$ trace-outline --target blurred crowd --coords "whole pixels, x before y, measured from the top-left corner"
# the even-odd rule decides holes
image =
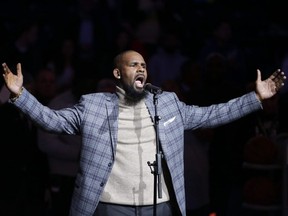
[[[283,5],[272,1],[244,0],[240,1],[194,0],[65,0],[61,1],[12,0],[1,2],[0,21],[0,60],[7,63],[15,72],[16,63],[21,62],[24,75],[25,86],[44,104],[56,109],[75,104],[82,94],[103,91],[114,92],[114,82],[112,78],[113,57],[122,50],[132,49],[141,53],[145,58],[147,65],[149,82],[166,90],[176,92],[179,98],[188,104],[203,105],[224,102],[253,89],[253,82],[256,77],[256,69],[261,69],[263,78],[278,68],[288,73],[288,29]],[[0,164],[1,172],[0,215],[11,216],[67,216],[75,176],[77,172],[77,161],[81,146],[80,138],[49,134],[39,130],[24,116],[6,102],[9,97],[2,80],[0,80],[0,129],[2,137]],[[285,86],[281,93],[265,104],[263,113],[253,115],[225,126],[212,130],[187,132],[185,143],[187,149],[185,178],[187,191],[187,216],[205,216],[211,212],[216,212],[218,216],[241,216],[241,211],[243,180],[242,170],[244,146],[250,138],[260,133],[270,138],[275,134],[288,133],[287,115],[285,111],[287,107],[287,90]],[[262,126],[270,125],[267,130]]]

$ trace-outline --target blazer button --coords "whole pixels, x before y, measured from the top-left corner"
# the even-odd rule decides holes
[[[108,163],[108,167],[111,167],[112,163],[110,163],[112,162]]]
[[[103,181],[100,185],[102,188],[104,185]]]

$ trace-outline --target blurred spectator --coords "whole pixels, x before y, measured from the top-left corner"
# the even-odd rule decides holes
[[[226,64],[226,71],[225,75],[227,82],[233,83],[234,87],[243,88],[246,86],[247,78],[247,74],[246,61],[242,50],[238,42],[235,38],[233,34],[232,23],[225,19],[216,20],[216,21],[212,27],[211,34],[200,49],[200,52],[198,56],[200,62],[203,67],[207,59],[212,53],[218,53],[225,58]],[[205,76],[211,76],[204,71]]]
[[[282,162],[282,153],[283,147],[279,141],[278,138],[281,133],[288,133],[280,130],[286,127],[280,128],[282,122],[282,126],[287,125],[287,119],[283,118],[281,114],[280,101],[280,93],[262,102],[263,109],[242,119],[244,121],[245,129],[241,131],[241,136],[245,138],[242,151],[243,153],[243,162],[262,165],[274,165]],[[282,176],[277,174],[267,173],[263,172],[257,173],[253,170],[246,169],[242,179],[241,201],[247,203],[257,205],[274,205],[282,202]],[[248,91],[255,88],[254,83],[248,85]],[[246,208],[244,214],[249,212]],[[275,212],[276,216],[279,212]],[[286,113],[286,111],[282,110]]]
[[[243,90],[236,85],[232,82],[226,79],[226,74],[229,73],[227,64],[227,60],[225,56],[218,52],[213,52],[208,55],[204,63],[203,68],[203,73],[202,80],[203,85],[202,88],[206,104],[224,102],[235,95],[239,95]],[[229,89],[229,91],[226,90]]]
[[[38,149],[37,142],[37,128],[31,123],[29,119],[12,106],[9,102],[5,101],[0,107],[0,117],[1,121],[0,128],[2,136],[0,159],[1,176],[0,183],[2,187],[0,195],[0,215],[11,216],[39,216],[45,215],[46,209],[46,204],[45,194],[47,183],[47,174],[48,168],[45,155]],[[23,85],[30,90],[33,83],[33,79],[27,79]]]
[[[180,76],[179,83],[182,94],[188,104],[194,104],[201,105],[203,98],[202,93],[203,95],[202,73],[202,69],[200,65],[196,60],[189,58],[181,65],[180,71]]]
[[[184,160],[185,186],[186,200],[187,216],[209,216],[211,210],[210,207],[210,182],[209,173],[210,169],[209,160],[209,150],[210,142],[213,137],[213,130],[197,130],[195,131],[186,131],[184,137]]]
[[[0,90],[0,105],[3,104],[8,101],[10,94],[10,93],[5,85],[3,85]]]
[[[115,80],[111,78],[103,78],[99,80],[97,84],[97,92],[111,92],[111,93],[115,92],[116,88]]]
[[[185,96],[184,96],[179,84],[180,83],[175,80],[168,79],[163,81],[162,86],[161,86],[164,91],[167,91],[176,93],[176,94],[181,101],[185,102],[186,100]]]
[[[111,30],[111,25],[114,24],[110,19],[111,14],[104,1],[84,0],[77,0],[77,10],[71,20],[69,24],[69,29],[72,32],[73,36],[76,40],[78,56],[81,61],[93,61],[98,58],[101,59],[104,51],[107,47],[111,41],[110,37],[111,37],[109,30]],[[109,28],[106,27],[109,26]]]
[[[58,93],[59,92],[61,92],[71,88],[74,77],[76,72],[76,68],[79,61],[77,53],[77,48],[75,40],[72,36],[68,36],[61,39],[60,39],[56,46],[51,49],[50,50],[47,55],[47,61],[46,66],[54,70],[57,76]]]
[[[243,159],[242,161],[243,146],[246,141],[247,125],[245,125],[244,120],[242,119],[213,129],[213,138],[210,142],[209,151],[209,163],[210,201],[211,211],[216,212],[217,215],[229,215],[229,211],[233,209],[240,212],[239,208],[241,208],[241,194],[239,189],[242,187],[241,176]],[[201,96],[206,99],[201,101],[201,105],[215,104],[218,103],[225,102],[230,98],[239,96],[243,91],[241,88],[225,77],[228,72],[229,74],[227,58],[222,54],[218,52],[212,52],[206,57],[203,68],[204,69]]]
[[[178,34],[175,29],[170,29],[162,33],[161,32],[162,36],[159,41],[160,41],[159,47],[155,53],[151,55],[150,59],[148,59],[147,64],[148,69],[149,73],[149,80],[154,84],[152,85],[162,86],[165,80],[179,80],[180,74],[180,69],[183,62],[187,60],[188,57],[183,54],[181,48],[181,40]]]
[[[279,122],[279,133],[288,133],[288,112],[287,114],[288,106],[288,92],[285,92],[285,89],[284,92],[285,93],[280,94],[279,97],[279,112],[278,116]]]
[[[113,57],[119,53],[123,51],[131,49],[131,45],[134,37],[132,33],[131,32],[131,28],[130,23],[124,23],[120,25],[120,26],[115,32],[112,37],[112,40],[108,47],[111,49],[107,52],[103,53],[101,57],[102,62],[101,65],[101,76],[105,76],[107,73],[107,71],[109,71],[113,70]]]
[[[35,97],[42,103],[45,105],[47,105],[52,98],[58,93],[58,87],[56,81],[56,75],[54,70],[49,68],[42,68],[36,73],[34,82],[32,86],[32,92]]]
[[[5,48],[5,55],[6,59],[4,61],[12,65],[15,65],[20,62],[22,65],[22,70],[25,76],[28,74],[35,76],[36,72],[41,68],[43,62],[42,55],[42,48],[41,42],[39,39],[39,33],[41,25],[36,21],[27,19],[23,19],[17,23],[14,27],[17,31],[9,33],[13,36],[12,38],[8,43]]]
[[[158,15],[156,9],[157,8],[151,8],[150,10],[147,8],[148,11],[143,12],[143,11],[139,12],[141,15],[137,24],[136,29],[135,38],[132,44],[133,48],[133,50],[139,51],[144,57],[147,61],[150,59],[151,55],[155,53],[158,44],[161,31],[161,26]]]

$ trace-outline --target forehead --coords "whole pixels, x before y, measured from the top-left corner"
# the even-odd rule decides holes
[[[142,55],[138,54],[140,53],[134,52],[130,51],[132,52],[128,52],[124,54],[122,60],[127,63],[132,62],[145,63],[144,59],[143,59]]]

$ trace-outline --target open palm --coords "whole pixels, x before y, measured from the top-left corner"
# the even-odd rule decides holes
[[[256,88],[256,92],[260,100],[264,100],[270,98],[275,95],[282,86],[284,86],[284,81],[286,78],[285,74],[279,69],[274,72],[270,77],[265,80],[262,81],[261,78],[261,73],[259,69],[258,68],[257,73]]]

